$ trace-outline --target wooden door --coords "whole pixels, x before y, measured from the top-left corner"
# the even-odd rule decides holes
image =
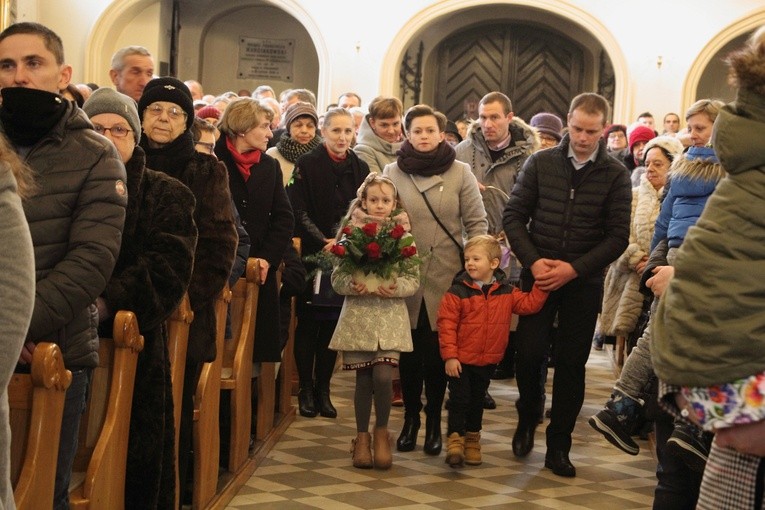
[[[466,116],[477,118],[477,103],[483,95],[490,91],[498,90],[508,95],[512,101],[515,114],[527,121],[536,113],[543,111],[554,113],[564,118],[571,100],[577,94],[584,91],[584,52],[581,46],[560,34],[540,28],[516,24],[503,24],[477,27],[457,34],[443,41],[438,50],[438,79],[435,90],[435,106],[453,120]]]

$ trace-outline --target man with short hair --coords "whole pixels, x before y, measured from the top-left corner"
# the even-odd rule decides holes
[[[349,110],[354,107],[360,107],[362,103],[361,97],[357,93],[353,92],[347,92],[339,96],[338,101],[338,106]]]
[[[516,346],[516,379],[520,396],[516,404],[519,420],[512,442],[513,453],[524,458],[533,448],[534,434],[541,412],[539,404],[541,394],[540,367],[549,345],[546,339],[557,318],[558,332],[554,348],[555,365],[550,423],[546,430],[547,442],[545,466],[558,476],[573,477],[577,473],[570,460],[571,436],[584,398],[585,368],[600,307],[604,268],[617,258],[628,246],[632,194],[629,174],[622,164],[609,156],[602,136],[610,113],[607,99],[595,93],[584,93],[573,98],[567,118],[569,131],[556,147],[534,153],[525,162],[504,212],[504,228],[514,252],[522,263],[521,287],[528,292],[534,282],[551,293],[542,310],[537,315],[521,317],[514,338]]]
[[[57,93],[67,86],[71,78],[71,67],[64,63],[63,45],[59,36],[43,25],[25,22],[11,25],[0,34],[0,93],[2,97],[0,124],[15,149],[35,171],[39,191],[23,203],[35,250],[36,284],[34,312],[19,363],[24,366],[30,364],[36,344],[43,341],[56,343],[61,348],[66,368],[72,372],[72,381],[66,393],[57,464],[54,509],[68,509],[68,487],[77,446],[80,417],[85,407],[90,374],[98,364],[98,347],[96,299],[104,290],[118,257],[127,201],[126,172],[113,143],[96,133],[83,111]]]
[[[292,89],[284,95],[283,101],[281,103],[282,110],[286,111],[287,107],[299,101],[307,102],[316,107],[316,98],[314,93],[308,89],[303,88],[299,89]]]
[[[665,115],[663,119],[663,126],[664,130],[662,134],[674,136],[680,131],[680,118],[678,114],[671,112]]]
[[[193,100],[202,100],[204,95],[203,88],[200,82],[193,80],[187,80],[184,82],[190,90]]]
[[[111,68],[109,72],[110,78],[115,86],[116,90],[132,98],[137,102],[140,98],[143,92],[145,85],[153,78],[154,70],[154,62],[152,56],[146,48],[141,46],[127,46],[117,51],[113,56],[111,62]]]
[[[252,92],[251,97],[255,99],[275,98],[276,96],[274,89],[268,85],[260,85]]]

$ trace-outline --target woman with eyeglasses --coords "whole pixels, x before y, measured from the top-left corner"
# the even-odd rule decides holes
[[[100,88],[82,106],[97,132],[105,136],[114,144],[126,169],[128,202],[119,258],[104,292],[96,301],[99,313],[99,330],[103,336],[111,337],[114,315],[119,310],[126,309],[135,312],[144,341],[144,349],[139,352],[129,433],[125,493],[125,508],[168,508],[172,507],[175,483],[174,458],[175,433],[167,334],[163,324],[177,306],[187,289],[191,275],[197,231],[193,218],[194,196],[185,185],[163,173],[146,168],[144,151],[138,145],[141,134],[141,127],[134,100],[110,88]]]
[[[202,364],[215,358],[215,336],[216,332],[215,301],[228,280],[233,263],[238,240],[232,209],[226,168],[213,157],[196,151],[190,128],[194,117],[193,101],[187,86],[176,78],[162,77],[148,82],[138,103],[138,112],[142,122],[143,135],[139,143],[146,153],[148,167],[176,178],[191,190],[196,200],[194,219],[199,232],[188,293],[194,316],[189,332],[180,427],[179,474],[182,494],[187,474],[186,470],[192,442],[193,398]]]
[[[272,135],[270,125],[273,115],[272,111],[257,100],[250,98],[241,98],[230,102],[218,125],[222,135],[216,143],[215,152],[228,171],[229,188],[243,225],[250,238],[250,256],[262,259],[260,279],[261,284],[258,302],[253,362],[281,362],[281,347],[279,329],[279,292],[276,280],[276,272],[292,239],[294,223],[293,213],[282,182],[281,170],[278,163],[265,153],[268,142]]]
[[[266,153],[277,161],[281,168],[284,187],[290,182],[296,161],[301,156],[321,145],[322,139],[318,133],[317,127],[319,123],[317,113],[314,106],[309,102],[299,101],[287,107],[284,113],[284,122],[285,130],[274,147],[270,147]]]

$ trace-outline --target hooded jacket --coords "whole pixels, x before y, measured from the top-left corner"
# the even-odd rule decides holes
[[[39,174],[40,190],[23,203],[35,250],[36,289],[34,311],[26,339],[34,342],[51,341],[58,344],[62,351],[66,368],[70,370],[95,367],[98,363],[97,313],[94,303],[106,286],[115,265],[120,248],[127,198],[125,169],[113,144],[94,131],[85,113],[71,102],[60,121],[29,150],[24,161]]]
[[[505,149],[504,153],[495,163],[492,160],[488,145],[481,130],[480,123],[473,122],[465,140],[458,144],[455,150],[457,159],[468,164],[479,183],[490,188],[486,189],[481,193],[489,224],[488,232],[493,235],[499,234],[503,230],[502,223],[502,215],[509,196],[516,181],[519,172],[527,158],[540,148],[539,134],[534,129],[518,117],[514,117],[511,122],[509,128],[511,139],[510,145]]]
[[[703,387],[731,382],[760,373],[765,365],[765,288],[761,280],[765,271],[765,217],[762,206],[765,195],[765,95],[742,87],[735,101],[722,108],[715,123],[712,142],[721,163],[729,175],[720,182],[695,226],[690,228],[675,261],[675,275],[660,302],[654,327],[652,355],[655,370],[660,379],[672,384]],[[759,87],[765,91],[763,65],[760,61],[759,68]]]
[[[357,156],[369,166],[369,173],[381,173],[385,166],[396,161],[397,157],[397,152],[401,146],[402,142],[391,143],[386,141],[378,136],[372,129],[369,123],[369,115],[364,117],[359,129],[357,137],[357,142],[353,149]]]
[[[504,282],[505,276],[501,270],[495,270],[495,279],[485,291],[475,283],[465,271],[459,273],[442,299],[439,307],[437,320],[441,355],[444,360],[455,358],[461,363],[478,366],[482,366],[499,363],[503,359],[509,337],[512,314],[527,315],[539,312],[546,301],[548,294],[536,285],[527,293],[514,286]]]

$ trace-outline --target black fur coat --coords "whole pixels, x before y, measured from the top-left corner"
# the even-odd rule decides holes
[[[125,494],[125,508],[172,508],[175,484],[173,403],[167,346],[166,320],[178,305],[189,285],[192,271],[197,232],[193,217],[195,200],[188,188],[165,174],[145,168],[145,156],[141,147],[136,147],[132,157],[126,164],[128,195],[127,211],[120,252],[114,271],[102,296],[113,314],[120,310],[130,310],[136,314],[140,330],[144,338],[144,348],[139,354],[135,383],[129,436]],[[102,334],[111,336],[111,320],[101,324]]]

